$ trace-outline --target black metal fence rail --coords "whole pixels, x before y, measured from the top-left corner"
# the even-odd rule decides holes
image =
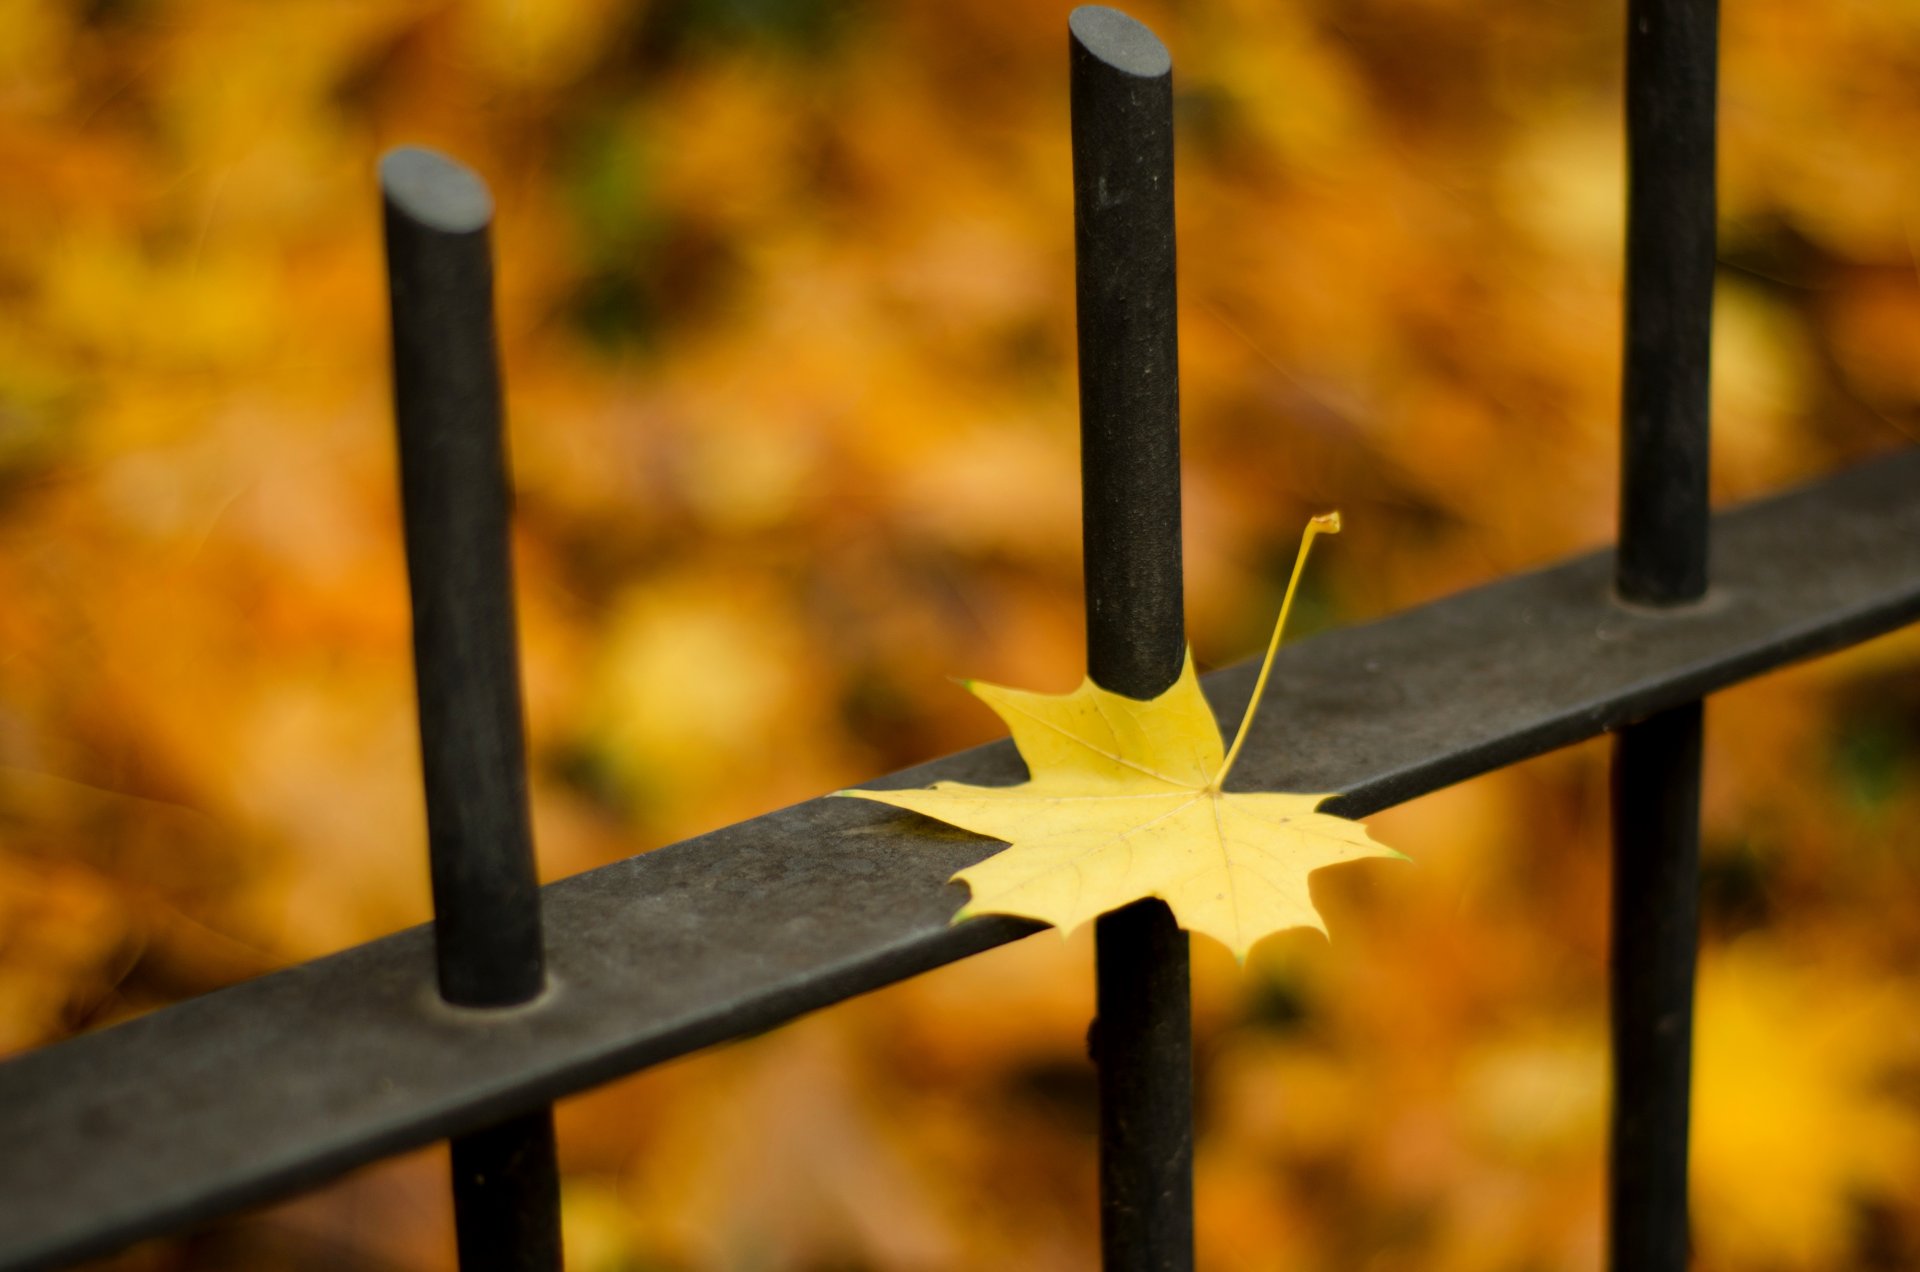
[[[982,840],[929,836],[917,819],[861,801],[819,799],[535,890],[526,812],[484,186],[437,155],[403,150],[384,163],[399,432],[437,926],[412,930],[0,1064],[0,1271],[55,1266],[291,1193],[388,1154],[450,1138],[462,1266],[549,1272],[561,1263],[550,1101],[701,1047],[742,1035],[1029,934],[1035,925],[1000,917],[948,924],[961,896],[945,879],[994,849]],[[1620,729],[1616,760],[1610,1261],[1619,1272],[1679,1272],[1686,1262],[1687,1100],[1695,943],[1701,698],[1718,688],[1920,619],[1920,451],[1911,451],[1708,519],[1707,374],[1713,275],[1714,0],[1630,0],[1628,44],[1629,225],[1621,546],[1283,650],[1236,776],[1248,789],[1344,791],[1334,810],[1357,816],[1607,730]],[[1070,22],[1090,674],[1112,689],[1150,697],[1177,673],[1181,629],[1170,58],[1149,31],[1110,9],[1080,9]],[[1107,1268],[1183,1272],[1192,1265],[1190,1046],[1185,936],[1157,901],[1105,916],[1097,927],[1103,1253]],[[896,774],[880,784],[1018,781],[1020,760],[1005,742]],[[1238,720],[1254,677],[1251,663],[1206,679],[1221,718]]]
[[[996,918],[947,925],[963,894],[944,879],[991,849],[985,842],[931,837],[910,819],[866,802],[822,798],[549,885],[542,891],[553,985],[548,995],[505,1013],[448,1008],[438,1000],[430,930],[417,928],[0,1064],[0,1269],[53,1266],[290,1193],[386,1155],[463,1132],[710,1044],[741,1036],[1028,934],[1032,925]],[[1326,633],[1284,650],[1237,772],[1250,789],[1345,790],[1341,811],[1358,816],[1679,705],[1772,668],[1893,630],[1920,615],[1920,452],[1906,452],[1715,518],[1715,591],[1705,604],[1661,613],[1613,601],[1611,551],[1482,587],[1368,625]],[[997,743],[894,775],[889,784],[1017,781],[1021,768],[1009,744]],[[1255,670],[1250,663],[1207,677],[1206,689],[1223,719],[1237,721]]]

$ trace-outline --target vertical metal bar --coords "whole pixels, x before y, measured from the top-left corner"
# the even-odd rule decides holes
[[[1161,42],[1142,24],[1111,9],[1088,5],[1070,14],[1070,87],[1076,233],[1076,273],[1089,675],[1107,689],[1141,699],[1155,697],[1177,680],[1184,658],[1173,192],[1171,59]],[[1148,899],[1097,920],[1097,1014],[1092,1043],[1100,1079],[1103,1266],[1111,1270],[1181,1272],[1192,1267],[1192,1078],[1188,941],[1164,902]]]
[[[431,151],[401,147],[381,160],[392,321],[394,385],[440,990],[447,1003],[474,1008],[504,1008],[535,998],[545,981],[539,898],[528,809],[508,529],[508,506],[500,387],[494,338],[489,193],[474,173]],[[551,1108],[540,1108],[452,1142],[456,1226],[462,1268],[541,1272],[560,1268],[558,1175]]]
[[[1614,1074],[1609,1166],[1609,1265],[1618,1272],[1683,1272],[1688,1262],[1687,1172],[1693,991],[1698,927],[1698,818],[1703,705],[1695,701],[1619,731],[1613,765],[1612,1057]]]
[[[1708,378],[1715,251],[1715,110],[1717,50],[1717,0],[1629,0],[1627,70],[1628,199],[1621,522],[1616,584],[1622,598],[1658,606],[1698,599],[1707,587]]]
[[[521,1003],[541,991],[543,954],[526,792],[499,381],[493,332],[489,193],[473,174],[431,151],[403,147],[381,161],[392,307],[394,387],[435,911],[439,982],[446,1000],[467,1007]]]
[[[544,1106],[450,1142],[457,1247],[462,1272],[559,1272],[563,1265],[559,1219],[559,1188],[552,1106]]]
[[[1621,520],[1615,589],[1626,601],[1657,607],[1684,604],[1704,596],[1708,581],[1709,358],[1715,253],[1717,0],[1628,0],[1628,202]],[[1614,757],[1613,815],[1612,1000],[1613,1094],[1609,1167],[1609,1258],[1616,1272],[1684,1272],[1688,1254],[1687,1168],[1693,995],[1698,935],[1698,823],[1703,712],[1697,701],[1620,730]]]

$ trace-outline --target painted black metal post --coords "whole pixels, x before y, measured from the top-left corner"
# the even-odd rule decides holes
[[[496,1009],[526,1003],[545,987],[544,955],[528,805],[508,529],[509,505],[493,312],[489,193],[476,175],[433,151],[401,147],[381,160],[392,321],[394,386],[440,991],[446,1002],[463,1008]],[[460,1265],[469,1272],[546,1272],[559,1269],[558,1180],[551,1108],[545,1106],[452,1141],[451,1150]]]
[[[1628,197],[1621,521],[1617,584],[1622,597],[1651,606],[1697,600],[1707,587],[1708,379],[1715,250],[1717,0],[1630,0],[1627,67]]]
[[[1709,358],[1715,254],[1717,0],[1629,0],[1627,66],[1628,202],[1621,520],[1615,587],[1622,600],[1653,607],[1683,605],[1704,597],[1708,581]],[[1620,730],[1614,758],[1614,888],[1612,918],[1612,1046],[1614,1079],[1609,1162],[1609,1259],[1616,1272],[1683,1272],[1688,1258],[1687,1170],[1693,996],[1698,934],[1698,853],[1703,706],[1696,701]]]
[[[1141,699],[1155,697],[1177,680],[1184,658],[1173,192],[1171,59],[1161,42],[1142,24],[1112,9],[1088,5],[1070,15],[1070,97],[1075,203],[1077,306],[1089,675],[1107,689]],[[1163,902],[1149,899],[1097,920],[1097,1013],[1092,1044],[1100,1076],[1102,1244],[1106,1269],[1172,1272],[1192,1267],[1192,1077],[1188,940]]]

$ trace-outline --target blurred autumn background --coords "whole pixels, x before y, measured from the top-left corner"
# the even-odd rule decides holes
[[[1063,689],[1082,671],[1064,4],[968,0],[478,0],[472,3],[3,1],[0,19],[0,713],[0,1049],[25,1049],[424,920],[428,911],[387,376],[375,158],[407,140],[444,146],[492,182],[518,509],[517,552],[541,871],[552,879],[990,737],[996,727],[949,674]],[[1253,653],[1271,621],[1303,516],[1338,505],[1350,529],[1315,561],[1305,627],[1347,625],[1608,541],[1613,525],[1621,197],[1621,8],[1478,0],[1217,0],[1136,6],[1176,55],[1190,634],[1203,666]],[[1604,1109],[1605,742],[1463,784],[1375,819],[1418,865],[1365,864],[1316,879],[1336,941],[1298,932],[1266,942],[1243,974],[1213,945],[1196,949],[1199,1243],[1206,1269],[1596,1270]],[[1094,1267],[1090,941],[1041,936],[561,1106],[569,1266],[578,1272]],[[1717,697],[1710,708],[1695,1164],[1698,1267],[1716,1272],[1920,1266],[1920,641],[1897,637]],[[1723,503],[1825,473],[1920,434],[1920,283],[1914,257],[1920,6],[1883,0],[1741,0],[1725,11],[1714,484]],[[443,1150],[375,1167],[302,1199],[99,1265],[116,1269],[444,1269],[451,1261]]]

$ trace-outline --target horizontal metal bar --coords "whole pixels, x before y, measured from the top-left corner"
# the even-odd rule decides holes
[[[930,833],[927,822],[866,802],[822,798],[549,885],[543,892],[553,987],[530,1005],[495,1012],[449,1008],[437,999],[429,931],[408,931],[0,1064],[0,1269],[51,1266],[293,1192],[378,1157],[449,1136],[715,1042],[743,1035],[1025,935],[1032,925],[995,918],[948,926],[964,892],[946,878],[991,851],[991,843]],[[1920,452],[1914,450],[1716,518],[1714,589],[1700,605],[1643,613],[1611,600],[1611,552],[1485,586],[1369,625],[1327,633],[1281,652],[1264,712],[1236,771],[1246,788],[1347,792],[1337,807],[1357,816],[1649,715],[1796,659],[1861,641],[1920,616]],[[940,777],[992,783],[1019,780],[1019,759],[1004,741],[906,771],[877,784],[912,786]],[[1252,683],[1250,664],[1208,677],[1207,689],[1222,717],[1236,721]]]

